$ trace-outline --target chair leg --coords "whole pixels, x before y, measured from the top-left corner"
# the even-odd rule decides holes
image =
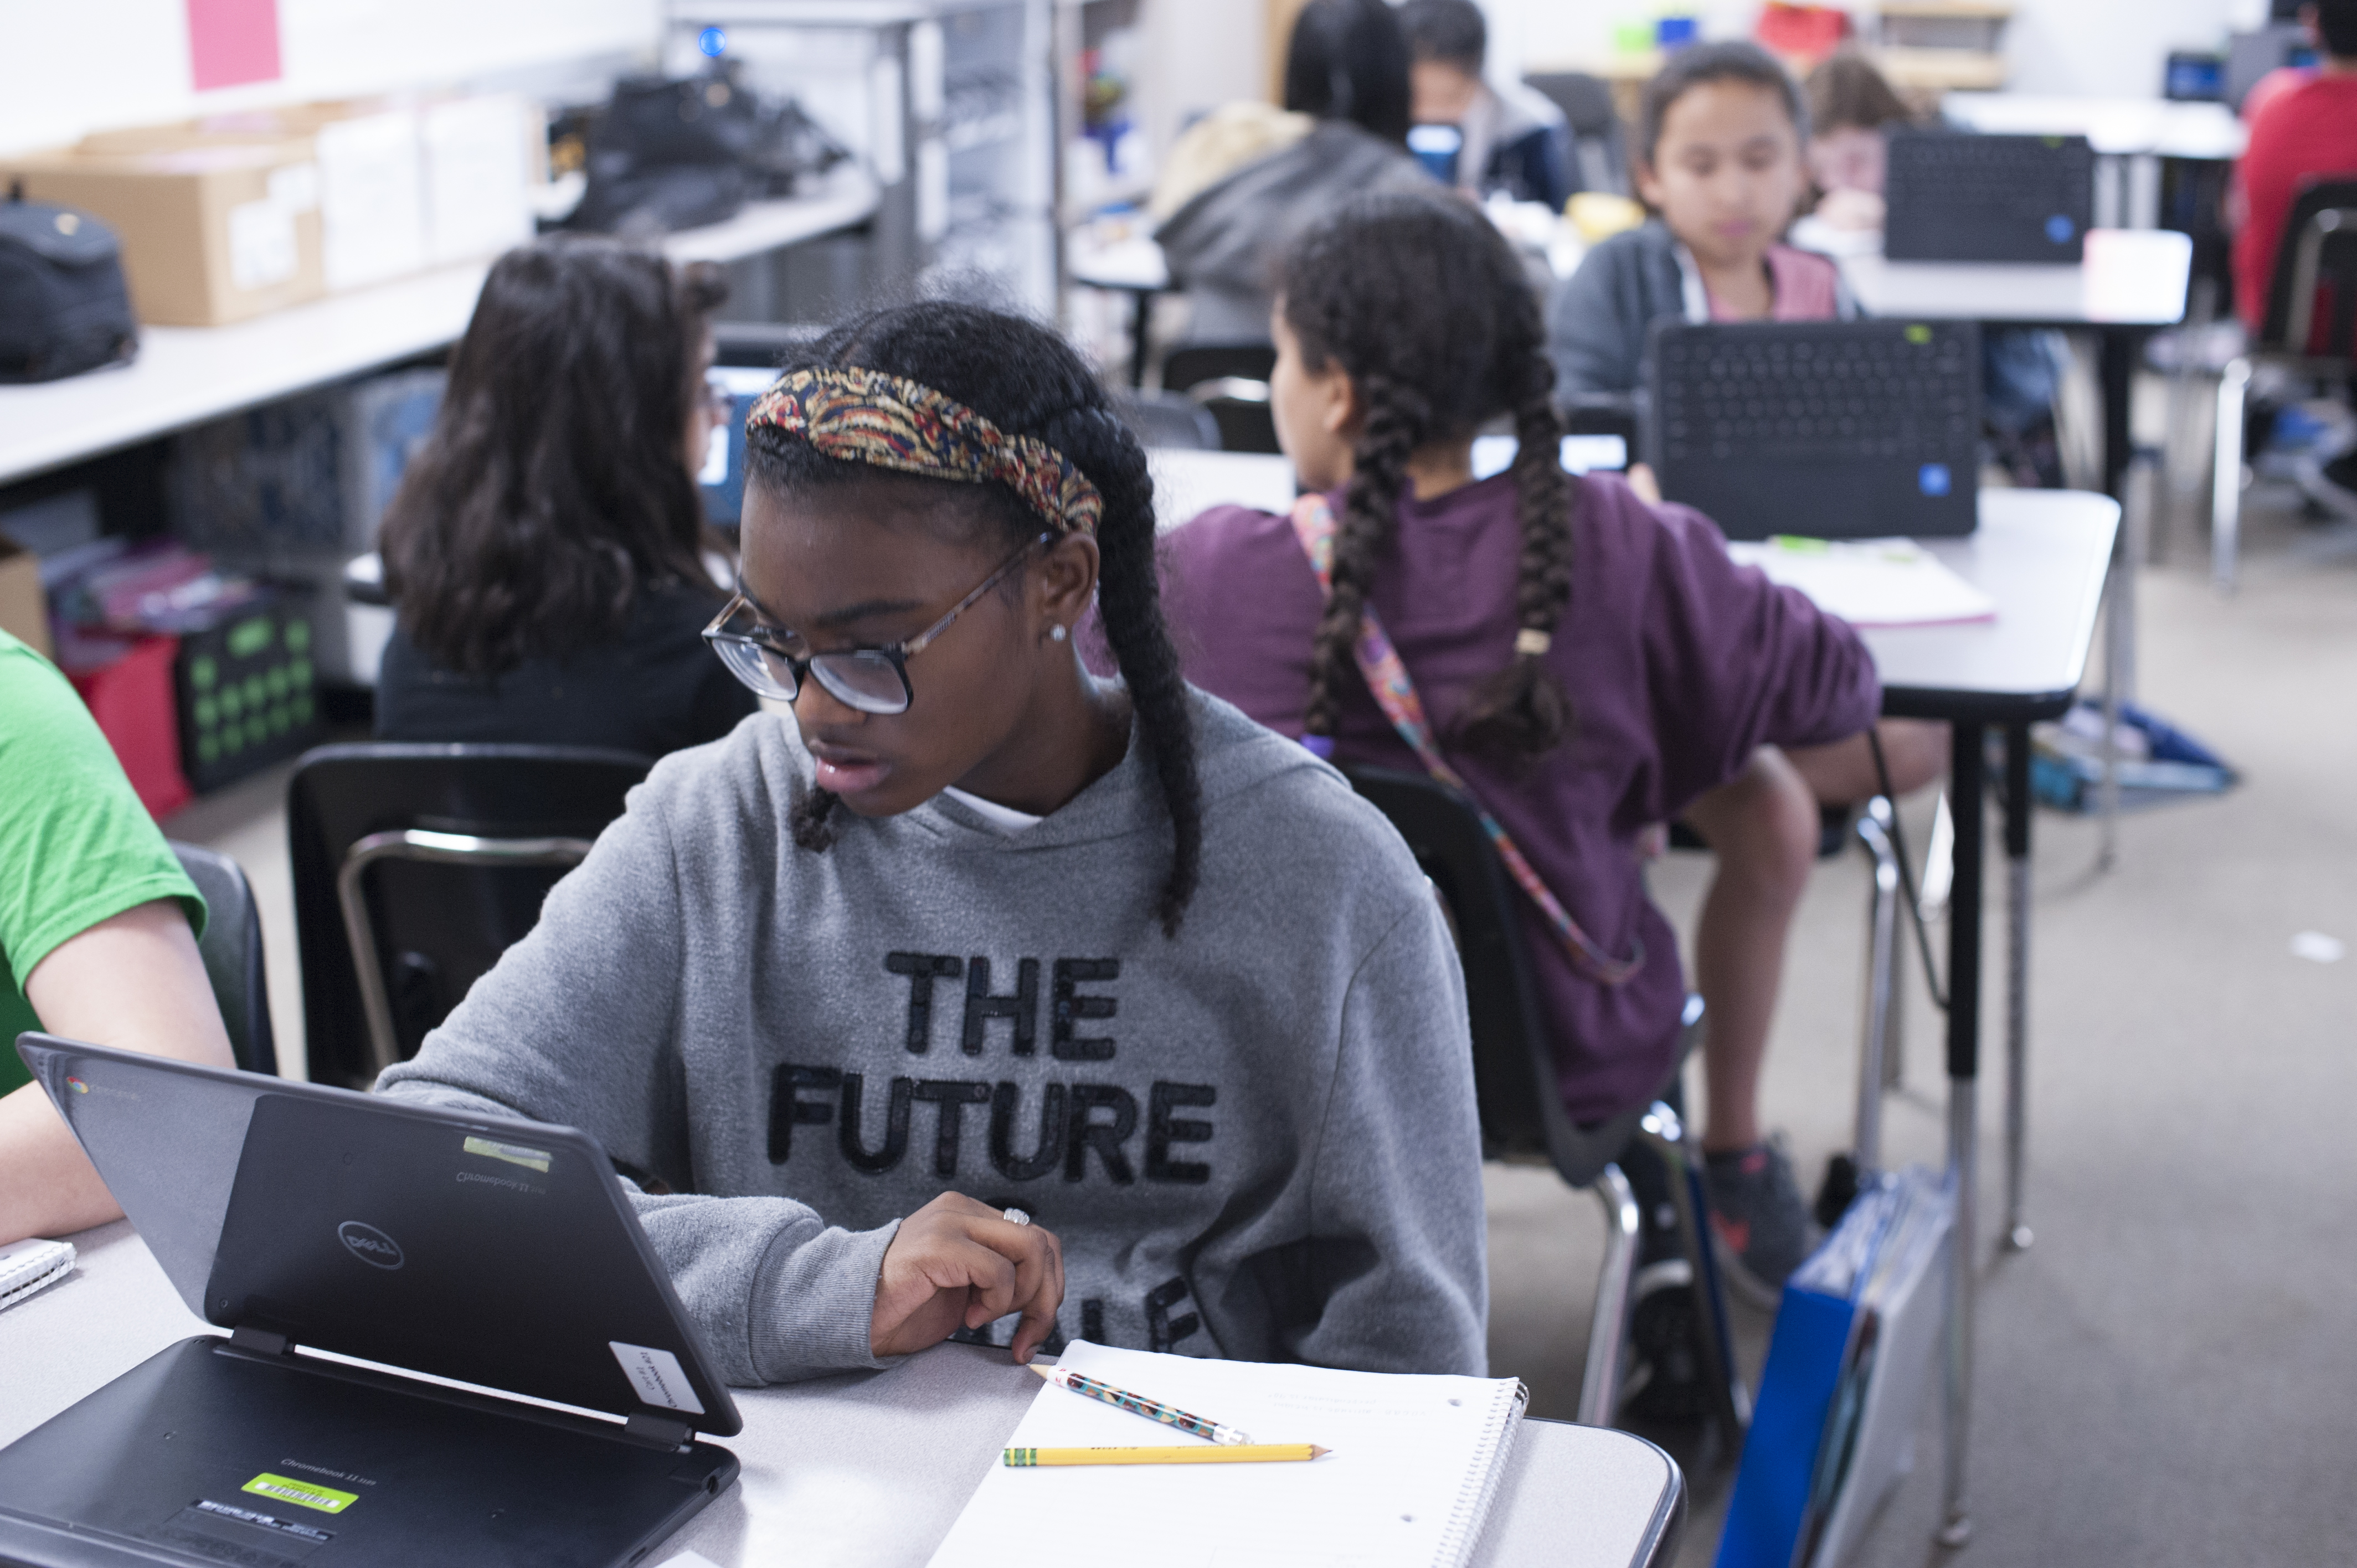
[[[1617,1165],[1607,1165],[1590,1187],[1603,1206],[1606,1219],[1604,1257],[1598,1284],[1577,1420],[1580,1424],[1609,1427],[1618,1406],[1620,1362],[1629,1323],[1640,1246],[1641,1217],[1631,1185]]]
[[[1878,796],[1870,802],[1856,828],[1876,862],[1869,907],[1869,940],[1866,1006],[1858,1078],[1854,1153],[1860,1178],[1878,1169],[1882,1096],[1888,1084],[1887,1056],[1897,983],[1898,916],[1900,884],[1899,859],[1889,830],[1892,816],[1891,802]]]
[[[1738,1443],[1749,1423],[1749,1396],[1735,1368],[1723,1286],[1709,1232],[1709,1209],[1698,1159],[1692,1158],[1681,1119],[1669,1106],[1656,1101],[1640,1125],[1638,1140],[1664,1163],[1676,1215],[1680,1242],[1689,1266],[1696,1318],[1706,1342],[1702,1348],[1710,1369],[1710,1399],[1728,1437]]]
[[[2212,543],[2213,586],[2222,594],[2232,594],[2235,587],[2243,467],[2245,459],[2244,442],[2246,394],[2252,373],[2249,360],[2238,357],[2225,367],[2218,390],[2212,500]]]

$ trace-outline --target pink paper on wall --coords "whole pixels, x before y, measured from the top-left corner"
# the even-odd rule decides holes
[[[277,79],[282,76],[277,0],[184,0],[188,20],[193,87],[199,91]]]

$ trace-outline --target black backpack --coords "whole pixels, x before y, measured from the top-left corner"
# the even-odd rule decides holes
[[[56,380],[105,365],[128,362],[136,353],[138,339],[113,231],[93,216],[59,206],[23,200],[20,187],[0,207],[0,381],[21,382]]]

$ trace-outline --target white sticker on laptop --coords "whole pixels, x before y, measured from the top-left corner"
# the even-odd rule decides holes
[[[665,1349],[609,1341],[609,1348],[643,1403],[702,1415],[705,1410],[694,1391],[675,1355]]]

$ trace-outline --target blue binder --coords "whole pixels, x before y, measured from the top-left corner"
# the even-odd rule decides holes
[[[1929,1373],[1943,1303],[1941,1263],[1953,1215],[1953,1195],[1943,1180],[1920,1168],[1882,1177],[1859,1196],[1835,1231],[1786,1283],[1715,1568],[1832,1568],[1906,1461],[1900,1451],[1912,1438],[1914,1408]]]

